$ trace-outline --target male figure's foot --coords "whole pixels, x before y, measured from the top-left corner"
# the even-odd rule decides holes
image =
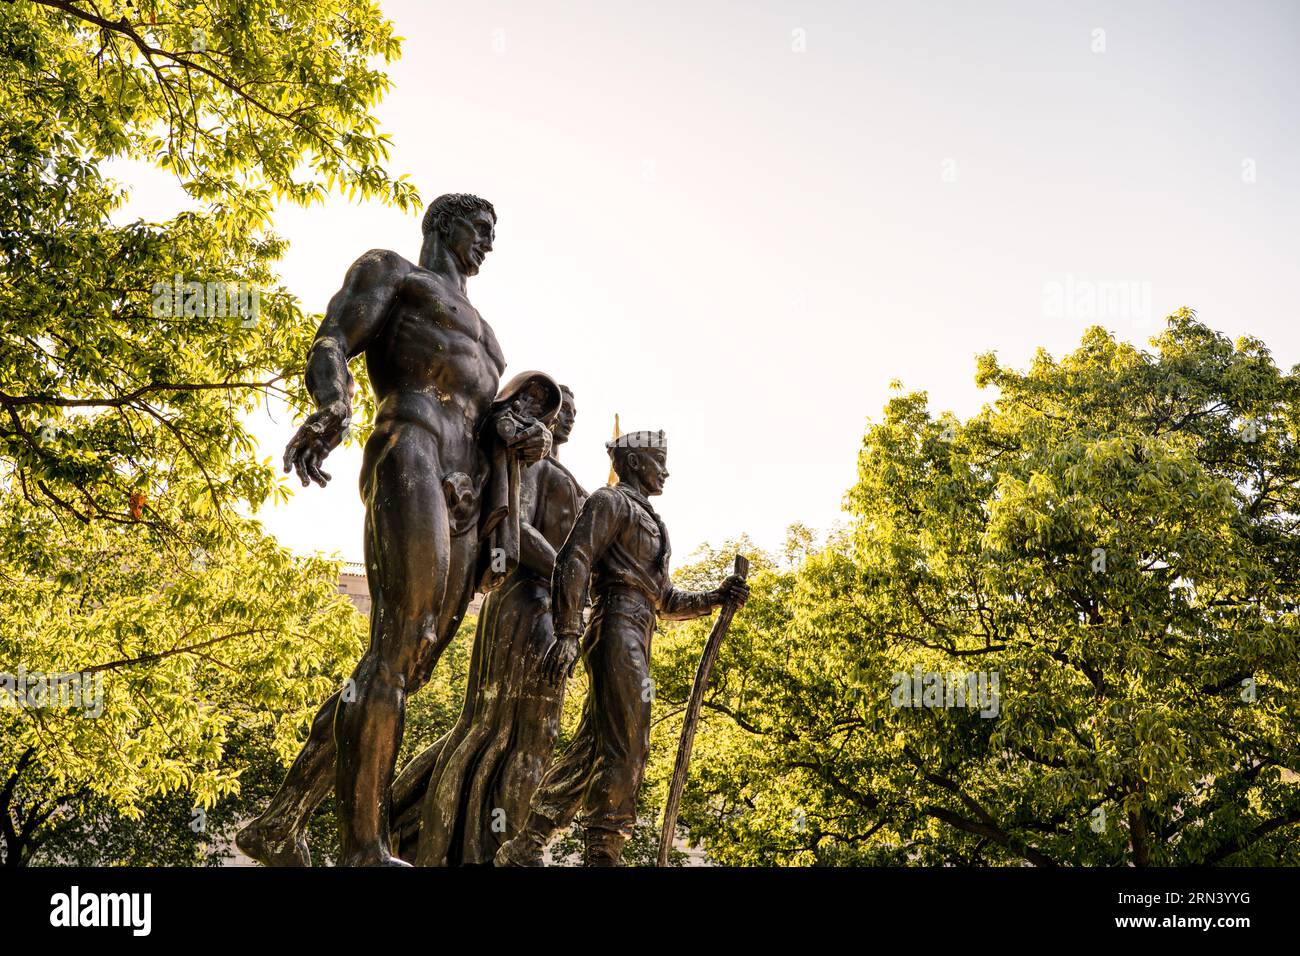
[[[267,823],[261,816],[247,824],[236,833],[235,842],[240,851],[262,865],[270,867],[306,867],[311,865],[310,853],[304,834],[290,830],[281,830]]]

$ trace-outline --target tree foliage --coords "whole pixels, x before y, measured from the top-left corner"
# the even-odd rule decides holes
[[[865,434],[857,483],[846,498],[854,527],[793,568],[763,571],[723,650],[681,819],[715,859],[725,863],[1296,865],[1300,816],[1300,540],[1299,373],[1278,370],[1263,343],[1249,338],[1232,343],[1182,310],[1146,352],[1092,328],[1074,353],[1057,360],[1042,351],[1023,373],[981,356],[977,381],[998,396],[969,422],[930,414],[924,393],[899,394]],[[898,706],[896,674],[986,674],[999,676],[996,717],[958,706]],[[656,664],[662,697],[682,698],[683,663],[670,652]],[[696,656],[704,624],[682,626]]]
[[[361,648],[366,622],[337,591],[338,564],[324,559],[294,558],[249,520],[223,524],[195,513],[184,516],[190,534],[206,542],[202,549],[175,554],[175,539],[146,526],[53,521],[18,497],[9,496],[0,526],[0,659],[6,672],[27,683],[12,689],[0,711],[0,823],[7,865],[19,865],[84,811],[103,811],[136,821],[162,797],[183,793],[191,808],[208,809],[238,789],[245,763],[226,754],[233,736],[261,730],[269,753],[287,763],[318,703],[338,686]],[[33,697],[33,678],[78,674],[81,697]]]
[[[415,210],[419,199],[411,185],[382,171],[388,140],[377,132],[370,110],[388,83],[370,61],[397,56],[399,43],[374,6],[361,0],[280,4],[274,12],[252,2],[221,6],[143,0],[110,15],[87,3],[24,1],[0,4],[0,126],[6,159],[0,185],[0,311],[0,451],[24,497],[80,518],[167,523],[160,500],[195,502],[218,511],[240,501],[256,507],[275,491],[273,467],[256,459],[241,420],[259,401],[274,395],[302,408],[301,364],[315,324],[276,281],[272,268],[285,243],[267,231],[272,201],[317,201],[332,186]],[[172,170],[197,206],[165,223],[113,224],[124,192],[100,172],[104,160],[124,156]],[[242,282],[245,311],[231,316],[220,293]],[[258,312],[246,306],[256,289]]]
[[[0,4],[0,315],[0,601],[0,674],[81,672],[104,682],[100,716],[46,706],[0,708],[0,831],[7,865],[21,865],[46,849],[76,859],[67,841],[102,819],[138,820],[176,804],[211,809],[232,798],[254,757],[231,742],[261,739],[279,761],[291,757],[306,721],[356,656],[365,623],[336,592],[337,564],[290,556],[247,515],[287,494],[272,459],[261,457],[243,421],[267,400],[303,409],[302,364],[318,318],[306,315],[273,272],[285,244],[269,230],[275,202],[317,202],[332,189],[416,211],[420,200],[411,184],[384,171],[388,139],[378,131],[372,109],[389,84],[381,68],[400,52],[390,24],[368,0],[211,4],[164,0],[103,4],[65,0],[12,0]],[[194,204],[164,223],[118,222],[125,191],[103,173],[113,158],[145,162],[174,176]],[[160,859],[188,852],[168,818],[157,829]]]

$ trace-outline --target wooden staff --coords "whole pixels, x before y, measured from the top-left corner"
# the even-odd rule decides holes
[[[722,607],[709,635],[696,674],[686,711],[675,765],[663,818],[658,857],[658,866],[667,866],[669,853],[674,834],[680,802],[687,774],[695,734],[699,721],[705,692],[708,686],[711,672],[723,639],[736,610],[735,603],[727,602]],[[749,562],[742,556],[736,554],[733,573],[743,580],[748,578]]]

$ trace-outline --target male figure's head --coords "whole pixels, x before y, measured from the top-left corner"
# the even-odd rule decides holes
[[[661,430],[630,432],[606,443],[617,478],[649,496],[661,494],[669,474],[666,463],[667,449],[665,433]]]
[[[557,412],[550,427],[553,437],[553,445],[563,444],[569,439],[576,417],[576,408],[573,393],[568,386],[560,384],[562,401],[561,406]]]
[[[439,196],[427,208],[422,225],[424,243],[421,255],[421,264],[427,266],[426,261],[435,247],[446,251],[457,266],[461,275],[467,276],[476,275],[485,257],[492,249],[495,235],[496,213],[491,203],[471,194],[450,193]]]

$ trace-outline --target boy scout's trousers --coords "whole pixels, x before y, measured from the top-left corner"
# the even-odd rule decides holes
[[[587,831],[587,857],[613,856],[616,863],[636,821],[636,800],[649,752],[652,692],[648,665],[656,612],[650,600],[636,589],[615,587],[598,596],[586,637],[585,662],[590,684],[576,736],[541,781],[531,803],[532,815],[546,818],[555,830],[566,826],[576,817]]]

